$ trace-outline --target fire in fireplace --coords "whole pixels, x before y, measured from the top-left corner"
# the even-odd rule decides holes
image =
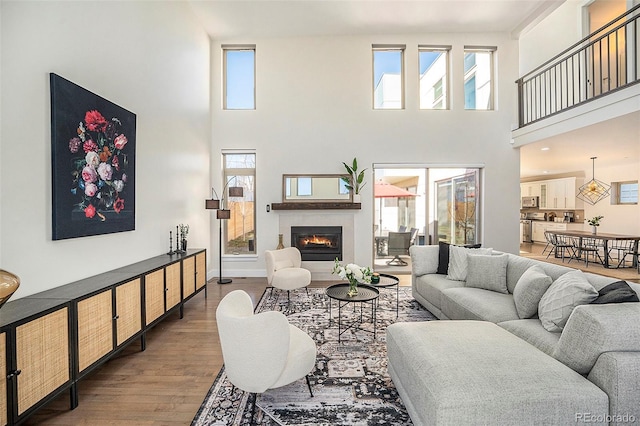
[[[291,226],[291,246],[296,247],[300,250],[303,261],[333,261],[336,257],[342,261],[342,226]]]

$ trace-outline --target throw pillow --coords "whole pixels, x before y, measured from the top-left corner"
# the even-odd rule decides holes
[[[468,265],[467,254],[471,252],[475,254],[486,255],[491,255],[493,250],[492,248],[469,248],[452,245],[450,245],[449,250],[450,251],[449,258],[449,266],[447,276],[449,280],[464,281],[467,279]]]
[[[420,276],[428,274],[433,274],[437,272],[438,264],[438,247],[434,245],[421,246],[419,245],[414,245],[410,247],[410,252],[412,263],[412,273],[416,276]]]
[[[598,297],[598,293],[595,289],[588,281],[582,271],[576,270],[564,274],[552,283],[541,299],[538,308],[538,314],[544,328],[549,331],[554,332],[561,332],[573,310],[576,306],[590,303]]]
[[[532,318],[537,313],[539,302],[552,283],[552,278],[547,275],[539,265],[533,265],[524,272],[517,282],[513,292],[514,301],[519,318],[524,319]]]
[[[479,255],[468,253],[467,259],[468,267],[466,282],[465,286],[484,289],[506,294],[508,294],[506,275],[508,256],[507,254],[494,255]]]
[[[599,296],[591,303],[594,304],[620,303],[629,302],[640,302],[638,295],[625,281],[618,281],[603,287],[599,292]]]
[[[449,247],[452,246],[448,243],[444,242],[439,242],[439,259],[437,271],[436,273],[446,275],[448,274],[449,261],[450,253]],[[473,244],[471,245],[465,245],[461,247],[474,248],[480,248],[482,244]]]

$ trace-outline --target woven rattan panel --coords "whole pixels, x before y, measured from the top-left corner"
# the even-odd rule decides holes
[[[116,322],[117,338],[117,345],[121,344],[136,333],[141,330],[141,309],[140,278],[134,280],[116,287],[116,312],[117,318]]]
[[[166,306],[167,310],[180,303],[181,299],[181,287],[180,263],[175,263],[166,267],[166,286],[167,290],[166,297]]]
[[[206,283],[206,253],[204,252],[196,255],[196,288],[199,289],[203,287]]]
[[[164,269],[162,269],[146,275],[145,276],[145,294],[146,324],[150,324],[164,313]]]
[[[113,330],[112,307],[112,294],[111,290],[107,290],[89,298],[79,301],[77,309],[78,321],[78,363],[80,372],[94,363],[113,349]]]
[[[195,292],[195,260],[193,256],[183,260],[183,297],[187,297]]]
[[[0,380],[0,424],[3,425],[7,424],[7,392],[6,394],[7,380]],[[6,347],[6,333],[0,333],[0,368],[3,373],[7,372]]]
[[[22,371],[17,377],[18,385],[18,411],[19,415],[43,398],[65,383],[70,379],[69,358],[68,308],[64,307],[47,315],[35,319],[16,328],[16,357],[17,369]]]

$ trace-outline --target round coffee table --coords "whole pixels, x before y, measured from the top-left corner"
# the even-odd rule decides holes
[[[395,276],[389,274],[379,273],[380,281],[377,283],[372,283],[368,285],[377,288],[390,288],[396,285],[396,319],[399,314],[399,278]]]
[[[362,304],[371,304],[371,321],[373,325],[373,330],[374,340],[376,337],[376,323],[377,301],[379,294],[379,290],[369,285],[361,284],[358,285],[358,294],[354,296],[350,296],[347,294],[349,290],[349,283],[340,283],[327,287],[326,294],[330,300],[329,308],[330,320],[331,323],[331,300],[336,300],[338,304],[338,333],[339,331],[338,342],[340,343],[340,336],[346,331],[354,327],[362,331],[371,332],[370,330],[363,329],[360,326],[364,321]],[[343,330],[342,327],[342,308],[351,303],[360,303],[360,318],[355,320]]]

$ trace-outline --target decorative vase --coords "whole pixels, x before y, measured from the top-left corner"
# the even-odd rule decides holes
[[[181,242],[181,246],[183,251],[186,251],[187,249],[187,239],[183,239]]]
[[[347,293],[348,297],[353,297],[357,295],[358,293],[358,284],[357,280],[353,278],[349,278],[349,289]]]
[[[8,271],[0,269],[0,307],[2,307],[14,293],[18,288],[20,284],[20,280],[18,276]]]
[[[353,197],[353,203],[361,203],[361,194],[354,194]]]
[[[278,244],[276,248],[277,250],[284,249],[283,238],[283,234],[278,234]]]
[[[595,235],[597,234],[597,226],[592,226],[592,234]]]

